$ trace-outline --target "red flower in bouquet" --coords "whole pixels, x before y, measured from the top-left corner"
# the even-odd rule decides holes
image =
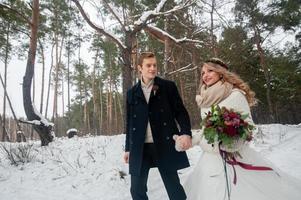
[[[232,137],[236,136],[237,134],[237,129],[233,126],[227,126],[224,128],[224,132],[227,136]]]
[[[205,118],[200,124],[205,127],[204,130],[204,135],[210,145],[216,142],[221,144],[230,148],[239,140],[242,140],[243,142],[252,140],[252,131],[255,127],[251,125],[245,120],[249,115],[242,115],[241,113],[237,112],[232,109],[228,109],[224,107],[220,108],[219,106],[212,106],[211,111],[207,113]]]

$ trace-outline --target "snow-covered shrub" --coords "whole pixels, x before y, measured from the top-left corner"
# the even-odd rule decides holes
[[[7,143],[3,143],[0,145],[0,149],[4,155],[4,157],[8,159],[12,165],[16,165],[17,166],[21,164],[29,163],[30,162],[36,157],[37,153],[33,148],[33,144],[26,143],[14,144]]]

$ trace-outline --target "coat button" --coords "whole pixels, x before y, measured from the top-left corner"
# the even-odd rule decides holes
[[[166,140],[169,140],[171,138],[168,136],[167,135]]]
[[[133,118],[136,118],[136,114],[135,115],[134,113]]]
[[[164,112],[164,109],[160,109],[160,112]]]
[[[149,114],[150,115],[153,113],[150,111]]]
[[[165,126],[168,124],[165,122],[162,124]]]
[[[137,129],[135,127],[131,130],[135,131]]]

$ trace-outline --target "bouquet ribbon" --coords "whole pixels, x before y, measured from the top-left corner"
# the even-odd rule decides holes
[[[224,151],[220,149],[220,154],[225,161],[232,166],[234,174],[233,182],[236,186],[237,180],[237,176],[236,171],[234,166],[237,165],[243,168],[244,169],[248,170],[265,171],[273,171],[273,169],[269,167],[261,166],[255,166],[251,164],[247,164],[242,162],[237,161],[233,155],[229,156],[228,152]]]

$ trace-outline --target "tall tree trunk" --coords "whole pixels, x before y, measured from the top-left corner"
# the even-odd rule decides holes
[[[185,93],[184,85],[184,81],[182,80],[181,76],[179,76],[180,90],[182,99],[184,104],[185,104],[186,100],[185,96],[184,92]]]
[[[32,100],[34,104],[35,102],[35,74],[33,74],[32,83]]]
[[[164,58],[163,71],[164,69],[163,74],[163,76],[166,77],[167,72],[168,74],[169,69],[168,69],[170,61],[171,56],[171,52],[170,39],[167,37],[165,37],[164,44]],[[168,31],[168,26],[169,22],[168,18],[166,18],[164,24],[164,30],[167,31]]]
[[[87,93],[88,95],[87,88],[87,82],[85,77],[84,80],[84,93],[85,97],[83,98],[85,98],[84,107],[84,118],[86,133],[90,133],[90,120],[89,113],[88,102]]]
[[[199,86],[200,81],[200,77],[199,73],[200,73],[197,67],[195,71],[194,70],[195,83],[195,87],[197,91]],[[197,55],[199,54],[195,51],[197,50],[193,50],[192,53],[192,63],[194,67],[197,66],[198,66]]]
[[[132,34],[128,31],[126,31],[125,34],[125,43],[127,48],[123,50],[122,55],[122,57],[124,65],[122,68],[122,91],[124,99],[123,100],[123,109],[125,112],[126,108],[126,102],[127,90],[133,85],[132,73],[131,57],[132,49]],[[125,119],[126,121],[125,113],[123,113],[124,125],[124,130],[125,128],[125,123],[126,125]],[[125,134],[125,129],[124,132]]]
[[[166,77],[166,73],[167,74],[169,70],[169,66],[171,55],[171,51],[170,40],[169,38],[165,38],[164,45],[164,60],[163,71],[164,69],[163,73],[164,77]]]
[[[52,118],[56,125],[57,125],[58,112],[57,111],[58,90],[59,68],[59,63],[58,40],[58,36],[56,32],[55,35],[55,72],[54,85],[54,89],[53,106],[53,111]]]
[[[109,83],[108,100],[108,129],[109,134],[112,134],[113,120],[113,88],[112,90],[113,86],[113,69],[112,62],[113,62],[111,58],[110,57],[109,76]]]
[[[7,69],[8,65],[9,49],[10,31],[10,25],[8,22],[7,26],[6,35],[6,40],[5,53],[4,62],[5,66],[4,71],[4,94],[7,88]],[[1,141],[9,140],[8,134],[6,130],[6,95],[3,95],[3,113],[2,118],[3,116],[2,125],[2,132],[3,132]]]
[[[84,117],[83,112],[84,114],[83,107],[83,102],[82,100],[83,96],[82,85],[82,81],[80,77],[79,84],[79,86],[80,90],[79,88],[80,98],[80,103],[79,108],[80,120],[81,118],[80,122],[80,126],[81,128],[83,124],[82,121],[84,121]],[[82,130],[85,132],[87,130]],[[83,128],[85,129],[85,127]]]
[[[62,84],[61,88],[62,94],[62,115],[63,117],[65,112],[64,105],[65,107],[64,94],[64,77],[62,77],[61,84]]]
[[[63,117],[65,112],[64,109],[64,73],[61,71],[63,70],[62,68],[60,72],[61,74],[61,80],[62,78],[61,83],[62,83],[61,86],[62,102],[62,115]],[[63,65],[62,64],[62,55],[64,43],[65,37],[66,36],[62,36],[61,41],[59,53],[59,66]]]
[[[80,118],[82,119],[80,123],[81,128],[82,126],[82,121],[86,122],[84,121],[84,116],[83,103],[82,99],[83,97],[83,93],[82,88],[83,88],[82,84],[83,80],[82,79],[84,75],[83,73],[82,75],[80,71],[79,84],[80,100],[80,109],[79,107],[80,113]],[[80,39],[81,37],[79,32],[79,38],[78,55],[78,63],[80,67],[81,65],[81,41]],[[86,130],[83,131],[86,132]]]
[[[4,129],[2,135],[3,133],[4,137],[8,137],[8,132],[5,126],[3,126],[3,120],[1,114],[0,116],[0,124],[2,125],[3,129]]]
[[[100,106],[99,111],[98,119],[99,123],[99,135],[102,135],[103,131],[103,89],[101,80],[99,80],[99,108]]]
[[[92,80],[92,85],[93,103],[93,133],[96,135],[98,132],[99,131],[97,127],[98,127],[97,122],[97,118],[99,110],[97,104],[97,92],[96,87],[97,89],[96,82],[96,69],[98,61],[99,52],[99,48],[98,47],[95,54],[94,67],[93,65]]]
[[[70,36],[68,36],[68,45],[67,50],[68,48],[67,53],[67,93],[68,109],[68,113],[70,113],[71,100],[70,99],[70,50],[71,52],[70,47]],[[68,127],[70,124],[70,118],[68,118]]]
[[[118,128],[118,118],[117,103],[117,95],[118,91],[116,91],[115,93],[114,91],[114,96],[113,100],[114,104],[114,125],[115,125],[114,127],[114,131],[115,135],[117,133],[119,129]]]
[[[116,83],[114,84],[115,88],[117,99],[118,106],[120,111],[120,118],[121,118],[120,122],[121,122],[125,121],[123,119],[123,115],[122,102],[120,98],[120,93],[118,92],[118,88]]]
[[[8,127],[9,133],[8,138],[9,136],[10,141],[13,141],[12,132],[14,132],[11,121],[11,119],[9,116],[8,121]]]
[[[33,75],[32,84],[33,82],[32,87],[32,93],[33,105],[35,102],[35,72]],[[33,140],[34,133],[34,129],[35,128],[31,127],[30,135],[30,139]]]
[[[34,107],[34,106],[31,99],[31,88],[32,80],[34,73],[34,67],[36,54],[38,31],[39,6],[39,0],[33,0],[32,7],[33,5],[32,14],[32,18],[30,43],[27,62],[26,70],[25,75],[23,79],[23,102],[26,115],[29,121],[30,120],[38,120],[40,121],[40,125],[33,125],[40,137],[42,146],[46,145],[53,140],[53,136],[51,134],[51,128],[52,128],[48,123],[46,119],[42,119],[42,117]]]
[[[42,62],[42,79],[41,90],[40,105],[40,112],[42,115],[43,111],[44,95],[45,75],[45,61],[44,48],[40,40],[38,40],[41,52]]]
[[[20,141],[26,142],[26,139],[23,132],[20,124],[16,116],[13,108],[9,97],[7,93],[7,91],[5,88],[4,91],[4,93],[7,99],[12,113],[18,130],[17,131],[17,142],[22,142]],[[1,83],[3,87],[4,88],[4,84],[5,85],[1,75],[0,73],[0,77]]]
[[[212,0],[211,4],[210,19],[210,32],[211,46],[212,52],[215,58],[216,56],[217,58],[217,53],[216,44],[215,40],[216,41],[214,33],[214,18],[213,14],[215,9],[215,0]]]
[[[110,134],[110,115],[109,117],[110,113],[110,96],[109,85],[107,86],[106,99],[106,103],[107,107],[106,114],[107,114],[106,119],[107,120],[106,123],[107,121],[106,125],[107,129],[106,127],[106,133],[109,134]]]
[[[255,41],[257,49],[259,54],[260,60],[260,65],[264,72],[264,75],[267,87],[266,90],[266,95],[269,111],[271,121],[274,122],[275,118],[274,114],[272,101],[271,98],[271,88],[270,73],[267,65],[266,64],[265,58],[264,51],[262,47],[260,42],[261,40],[260,34],[256,26],[256,25],[253,24],[253,28],[255,35]]]
[[[56,6],[54,10],[55,24],[55,30],[54,34],[55,46],[55,77],[54,82],[55,80],[54,91],[53,110],[53,117],[52,117],[57,128],[55,129],[57,130],[59,129],[58,124],[58,92],[59,82],[60,64],[59,60],[60,62],[59,41],[59,30],[58,25],[59,27],[58,20],[58,11]]]
[[[47,96],[46,101],[45,116],[47,118],[49,103],[50,94],[51,78],[53,66],[53,53],[55,44],[52,45],[51,54],[51,64],[49,72],[48,83]]]

